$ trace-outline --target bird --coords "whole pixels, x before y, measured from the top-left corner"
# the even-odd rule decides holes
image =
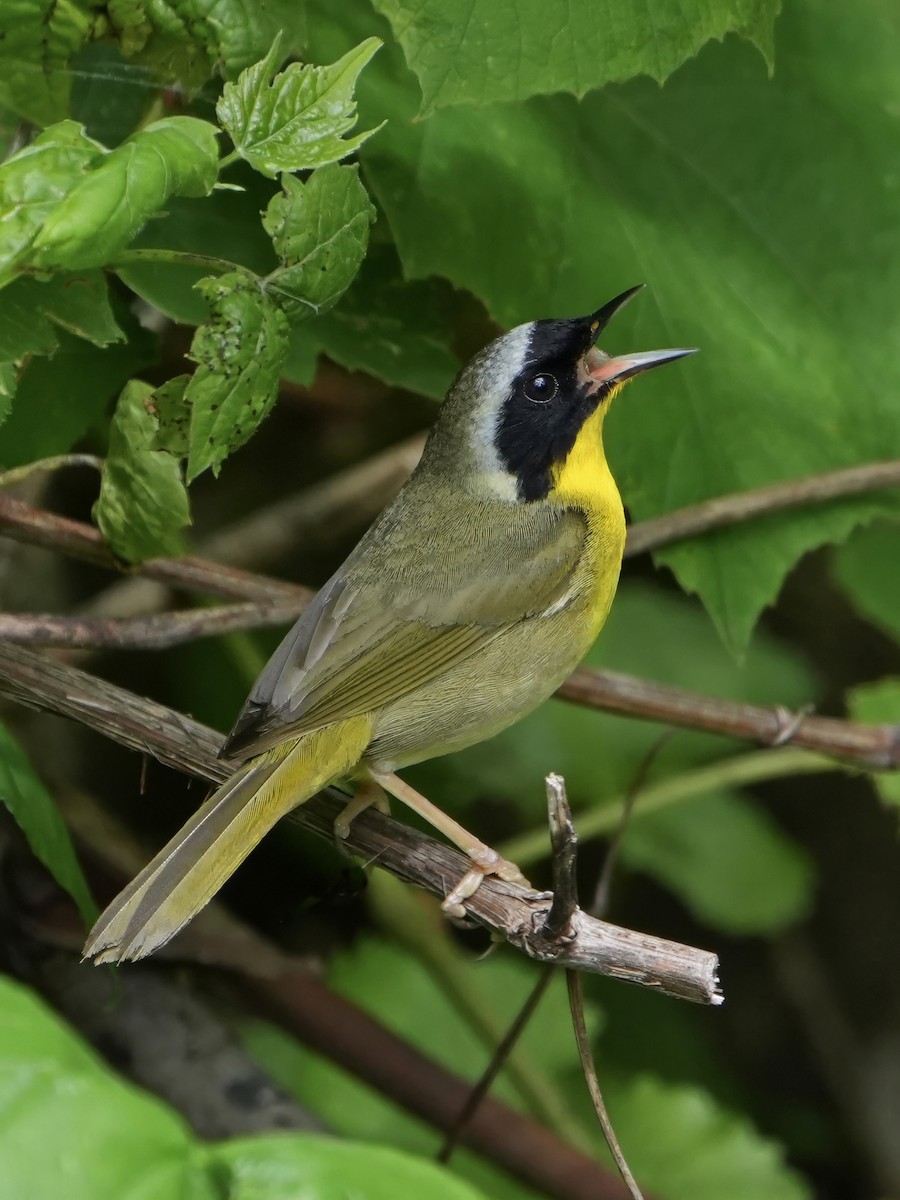
[[[671,349],[610,356],[595,344],[611,319],[644,286],[638,284],[585,317],[537,319],[513,328],[476,353],[451,384],[411,477],[304,611],[260,674],[220,752],[235,770],[98,918],[83,952],[97,963],[142,959],[164,944],[196,916],[277,820],[330,784],[356,780],[360,787],[335,826],[343,838],[354,815],[373,802],[385,806],[385,792],[410,806],[469,855],[472,867],[444,899],[444,911],[457,917],[486,874],[523,882],[521,872],[399,778],[397,770],[487,739],[527,715],[555,691],[592,646],[610,610],[620,573],[626,532],[623,504],[604,452],[602,428],[613,397],[636,375],[695,351]]]

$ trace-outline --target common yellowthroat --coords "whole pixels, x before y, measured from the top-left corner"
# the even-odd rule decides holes
[[[166,942],[202,908],[278,819],[332,782],[355,776],[365,782],[347,815],[371,802],[379,786],[411,806],[470,854],[474,867],[444,901],[448,911],[458,912],[486,873],[521,879],[516,866],[506,862],[393,774],[398,768],[485,740],[533,710],[562,683],[590,647],[606,619],[619,578],[625,535],[622,502],[606,461],[601,434],[609,403],[625,382],[641,372],[693,352],[679,348],[611,357],[594,346],[607,322],[640,288],[632,288],[586,318],[530,321],[490,343],[459,373],[444,402],[415,472],[289,632],[257,680],[221,753],[241,765],[99,917],[84,951],[99,963],[142,958]]]

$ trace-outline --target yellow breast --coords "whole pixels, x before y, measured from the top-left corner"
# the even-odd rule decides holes
[[[575,586],[587,599],[592,641],[604,623],[614,596],[621,568],[625,539],[625,520],[621,497],[606,460],[601,431],[608,403],[599,407],[584,424],[566,460],[554,469],[549,501],[582,512],[588,525],[588,538],[584,556],[576,574]]]

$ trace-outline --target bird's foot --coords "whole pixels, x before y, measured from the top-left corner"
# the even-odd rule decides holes
[[[474,894],[487,875],[495,875],[503,881],[518,883],[526,887],[532,886],[516,864],[504,859],[494,850],[482,843],[466,848],[473,862],[473,866],[447,895],[442,903],[442,910],[446,915],[460,919],[466,916],[465,901]]]
[[[335,819],[333,827],[335,841],[339,849],[343,851],[343,844],[349,834],[352,821],[362,812],[373,806],[386,815],[390,815],[390,802],[386,793],[374,780],[366,779],[359,786],[355,795],[348,802]]]

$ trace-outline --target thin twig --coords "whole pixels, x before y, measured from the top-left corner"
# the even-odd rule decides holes
[[[467,913],[533,958],[610,975],[700,1003],[720,1004],[716,955],[594,920],[579,910],[572,923],[572,939],[551,940],[542,935],[542,923],[549,905],[545,895],[489,877],[467,902]],[[0,693],[18,702],[69,716],[122,744],[149,753],[161,761],[218,783],[230,773],[218,756],[223,737],[190,718],[74,668],[15,645],[0,646]],[[471,862],[462,853],[376,811],[370,810],[355,819],[345,843],[349,853],[443,897],[447,879],[463,877]],[[346,797],[325,792],[295,810],[295,820],[332,843],[335,819],[346,805]]]
[[[694,537],[712,530],[791,508],[818,503],[873,491],[900,486],[900,459],[839,469],[718,497],[637,523],[629,529],[625,554],[631,556]]]
[[[103,459],[91,454],[81,453],[71,453],[45,458],[0,472],[0,488],[6,488],[22,482],[37,472],[55,471],[61,468],[78,467],[87,467],[100,471],[103,466]]]
[[[583,991],[580,973],[567,969],[566,976],[573,1027],[585,1078],[604,1137],[625,1184],[633,1200],[645,1200],[643,1195],[630,1169],[622,1151],[606,1108],[594,1066],[591,1047],[584,1019]]]

